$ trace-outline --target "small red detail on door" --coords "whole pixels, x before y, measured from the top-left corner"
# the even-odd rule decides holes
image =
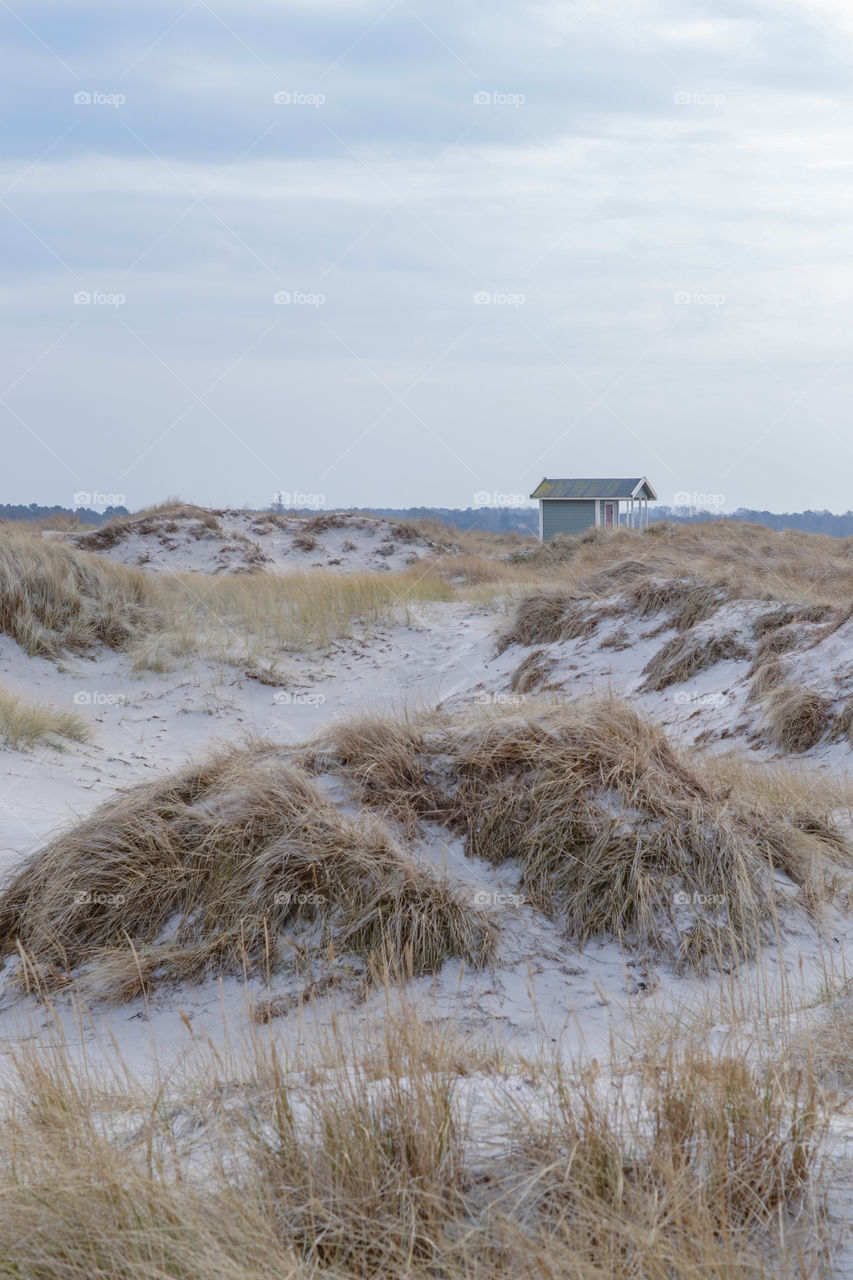
[[[614,503],[605,503],[605,527],[613,527],[614,523]]]

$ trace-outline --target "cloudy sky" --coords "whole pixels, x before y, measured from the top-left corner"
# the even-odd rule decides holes
[[[843,0],[229,0],[119,5],[113,0],[0,0],[5,122],[0,163],[2,238],[2,409],[6,453],[0,500],[73,504],[76,494],[117,495],[133,508],[176,494],[206,504],[267,504],[278,489],[328,505],[469,505],[530,491],[543,475],[647,474],[665,502],[679,493],[776,510],[853,508],[853,376],[850,347],[853,227],[853,12]]]

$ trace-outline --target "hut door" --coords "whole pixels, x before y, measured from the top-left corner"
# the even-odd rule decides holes
[[[608,501],[605,505],[605,526],[613,528],[614,523],[614,504]]]

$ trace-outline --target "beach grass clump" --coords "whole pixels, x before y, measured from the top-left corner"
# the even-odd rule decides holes
[[[17,749],[29,749],[41,743],[59,747],[65,742],[84,742],[89,740],[91,733],[89,726],[81,715],[68,709],[58,709],[49,705],[35,702],[22,698],[6,689],[0,689],[0,738],[7,745]]]
[[[77,550],[64,542],[19,533],[6,527],[0,530],[0,632],[10,636],[31,656],[40,655],[56,658],[66,651],[87,651],[101,644],[118,650],[127,649],[137,635],[163,625],[162,599],[158,585],[138,569],[113,563]]]
[[[23,1040],[7,1062],[0,1144],[0,1273],[43,1280],[89,1280],[96,1275],[132,1280],[196,1280],[199,1276],[238,1280],[400,1280],[491,1280],[527,1276],[612,1280],[695,1280],[696,1276],[814,1280],[825,1272],[821,1224],[822,1162],[830,1109],[807,1059],[795,1068],[721,1044],[716,1052],[687,1034],[638,1042],[632,1058],[570,1064],[557,1050],[523,1063],[504,1050],[493,1054],[414,1015],[388,1013],[367,1044],[354,1044],[332,1028],[318,1054],[296,1046],[285,1055],[259,1038],[248,1065],[230,1054],[195,1057],[192,1081],[138,1078],[126,1062],[105,1077],[61,1044]]]
[[[360,957],[366,967],[406,975],[435,972],[450,955],[478,966],[490,955],[494,934],[482,912],[468,906],[447,878],[414,861],[376,816],[344,817],[307,774],[266,745],[221,752],[166,778],[129,789],[62,833],[29,858],[0,894],[0,958],[17,953],[26,958],[20,978],[40,988],[66,983],[87,971],[86,984],[98,993],[126,999],[163,981],[196,981],[210,973],[272,972],[286,956],[285,934],[300,934],[319,955],[325,946]]]
[[[741,661],[748,657],[748,651],[733,632],[726,631],[703,637],[677,635],[665,644],[644,667],[643,674],[646,678],[642,688],[646,690],[660,691],[675,684],[683,683],[694,678],[697,674],[725,661]]]
[[[766,698],[766,717],[771,743],[786,752],[796,754],[810,750],[820,742],[832,727],[833,718],[831,701],[814,690],[791,682],[786,682],[772,686]]]
[[[703,919],[726,944],[719,956],[737,960],[753,955],[774,926],[778,904],[773,871],[781,868],[795,886],[814,888],[816,870],[827,862],[847,862],[851,851],[836,828],[803,822],[803,808],[765,807],[752,791],[739,798],[736,786],[721,786],[695,756],[689,758],[670,743],[665,731],[616,698],[579,703],[554,703],[402,718],[361,718],[334,726],[319,741],[308,761],[315,770],[340,772],[350,781],[359,800],[412,831],[423,823],[440,824],[463,838],[466,853],[495,864],[516,863],[524,900],[564,923],[567,933],[581,943],[605,936],[656,949],[677,961],[684,959],[683,933],[695,920],[695,913],[680,923],[680,907],[701,902]]]

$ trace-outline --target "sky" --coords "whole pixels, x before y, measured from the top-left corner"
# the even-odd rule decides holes
[[[293,506],[475,506],[523,502],[543,476],[647,475],[665,504],[845,511],[853,506],[853,377],[849,336],[853,274],[853,9],[840,0],[196,0],[117,5],[114,0],[0,0],[4,132],[0,141],[0,412],[6,446],[0,501],[138,508],[174,495],[211,506],[267,506],[278,492]]]

